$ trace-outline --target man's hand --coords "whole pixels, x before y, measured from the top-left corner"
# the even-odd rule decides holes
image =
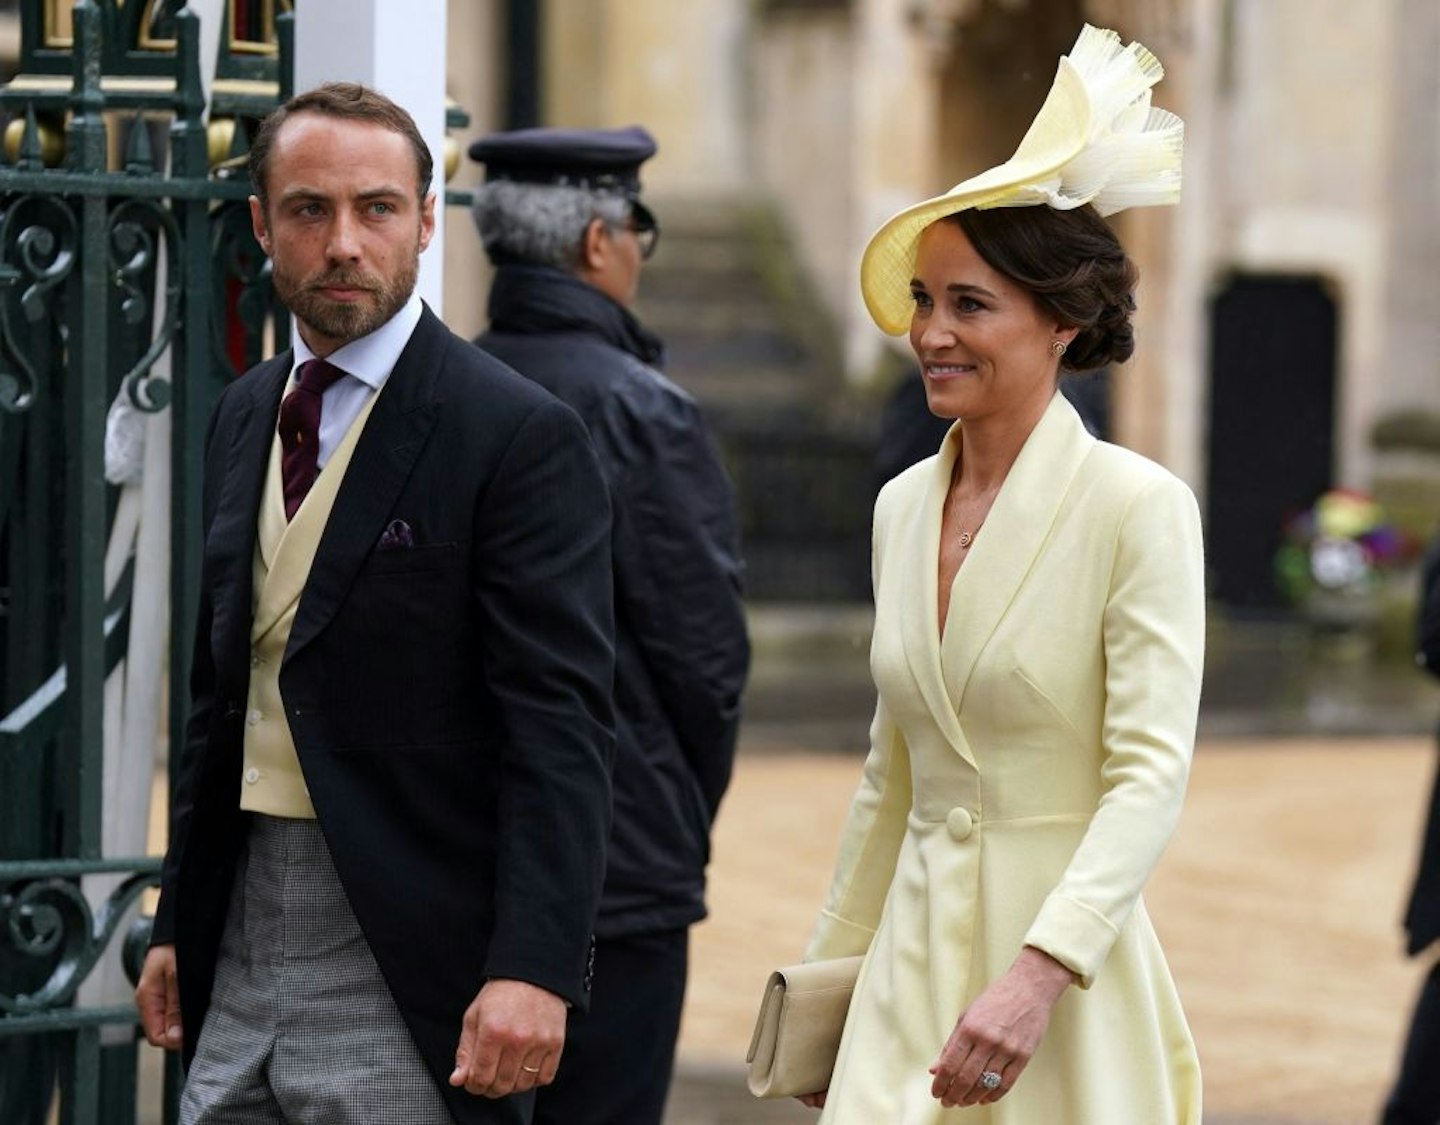
[[[465,1013],[450,1085],[464,1088],[470,1093],[496,1098],[550,1084],[554,1079],[564,1044],[567,1005],[560,997],[537,986],[521,981],[494,978],[484,985]]]
[[[152,1045],[171,1050],[179,1050],[183,1044],[183,1036],[174,944],[159,944],[148,950],[135,993],[135,998],[146,1040]]]

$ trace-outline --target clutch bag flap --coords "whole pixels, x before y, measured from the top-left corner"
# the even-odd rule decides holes
[[[856,956],[789,966],[770,973],[747,1056],[749,1090],[759,1098],[779,1098],[818,1092],[828,1089],[855,982],[864,957]]]

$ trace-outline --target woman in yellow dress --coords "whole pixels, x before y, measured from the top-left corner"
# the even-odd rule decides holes
[[[1056,386],[1060,374],[1128,359],[1136,272],[1101,214],[1178,197],[1182,124],[1148,102],[1162,68],[1145,48],[1088,26],[1061,65],[1048,99],[1011,160],[893,218],[871,240],[861,269],[865,302],[882,330],[909,333],[933,413],[956,419],[939,452],[887,484],[875,506],[873,567],[876,616],[870,661],[879,696],[864,773],[847,821],[831,888],[806,960],[865,954],[829,1090],[801,1100],[823,1106],[822,1125],[1200,1125],[1202,1088],[1194,1045],[1140,892],[1175,827],[1188,778],[1204,655],[1203,557],[1198,509],[1186,485],[1142,456],[1093,439]]]

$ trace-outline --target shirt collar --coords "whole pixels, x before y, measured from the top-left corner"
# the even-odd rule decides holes
[[[369,334],[346,344],[327,357],[327,361],[377,391],[383,387],[420,320],[424,303],[413,291],[405,305],[387,322]],[[292,379],[299,364],[316,357],[296,330],[293,340]]]

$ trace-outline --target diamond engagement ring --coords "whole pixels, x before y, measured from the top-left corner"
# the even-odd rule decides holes
[[[998,1088],[1002,1082],[1002,1077],[1000,1073],[992,1071],[984,1071],[980,1078],[980,1084],[987,1090],[992,1091]]]

